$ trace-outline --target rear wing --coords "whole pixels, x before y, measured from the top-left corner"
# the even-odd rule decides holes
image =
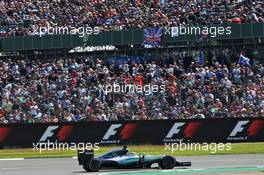
[[[88,162],[93,158],[94,158],[94,151],[93,149],[91,150],[77,150],[77,154],[78,158],[77,156],[79,164],[80,165],[82,165]]]

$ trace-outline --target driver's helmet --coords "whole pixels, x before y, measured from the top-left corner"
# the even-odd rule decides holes
[[[128,150],[127,146],[123,146],[123,150]]]

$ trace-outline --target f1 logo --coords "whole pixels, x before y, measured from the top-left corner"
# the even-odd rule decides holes
[[[43,142],[46,141],[48,137],[52,137],[54,133],[54,129],[55,130],[60,126],[49,126],[44,133],[40,139],[39,142]]]
[[[168,133],[166,137],[166,139],[174,137],[172,136],[176,134],[177,134],[181,131],[180,130],[179,128],[183,126],[184,124],[185,126],[185,122],[181,122],[179,123],[175,123]]]
[[[122,126],[122,124],[112,124],[104,136],[102,140],[108,140],[110,137],[111,136],[115,135],[117,132],[116,130]]]
[[[231,132],[229,136],[232,137],[236,136],[238,133],[243,131],[244,129],[244,127],[242,127],[248,123],[250,122],[248,121],[239,121],[236,125],[232,132]]]

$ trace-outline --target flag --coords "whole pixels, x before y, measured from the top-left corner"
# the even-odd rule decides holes
[[[144,45],[147,45],[156,46],[160,45],[161,41],[161,38],[163,34],[163,28],[146,28],[148,29],[144,29]]]
[[[238,62],[240,65],[247,66],[251,66],[250,63],[250,59],[246,57],[242,54],[240,54],[240,57]]]
[[[203,65],[203,53],[201,48],[200,47],[199,56],[199,64],[202,65]]]

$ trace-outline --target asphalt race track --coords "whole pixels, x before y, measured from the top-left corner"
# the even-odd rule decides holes
[[[86,174],[113,175],[138,175],[158,175],[183,174],[217,174],[221,173],[226,174],[239,173],[244,172],[245,174],[256,173],[264,174],[264,154],[258,154],[254,155],[222,155],[200,156],[194,156],[178,157],[176,158],[182,161],[191,161],[193,166],[186,168],[178,167],[172,170],[161,170],[155,167],[154,165],[152,169],[126,170],[103,170],[97,173],[88,173],[83,170],[82,167],[77,164],[76,158],[60,158],[38,159],[12,160],[0,160],[0,175],[82,175]]]

